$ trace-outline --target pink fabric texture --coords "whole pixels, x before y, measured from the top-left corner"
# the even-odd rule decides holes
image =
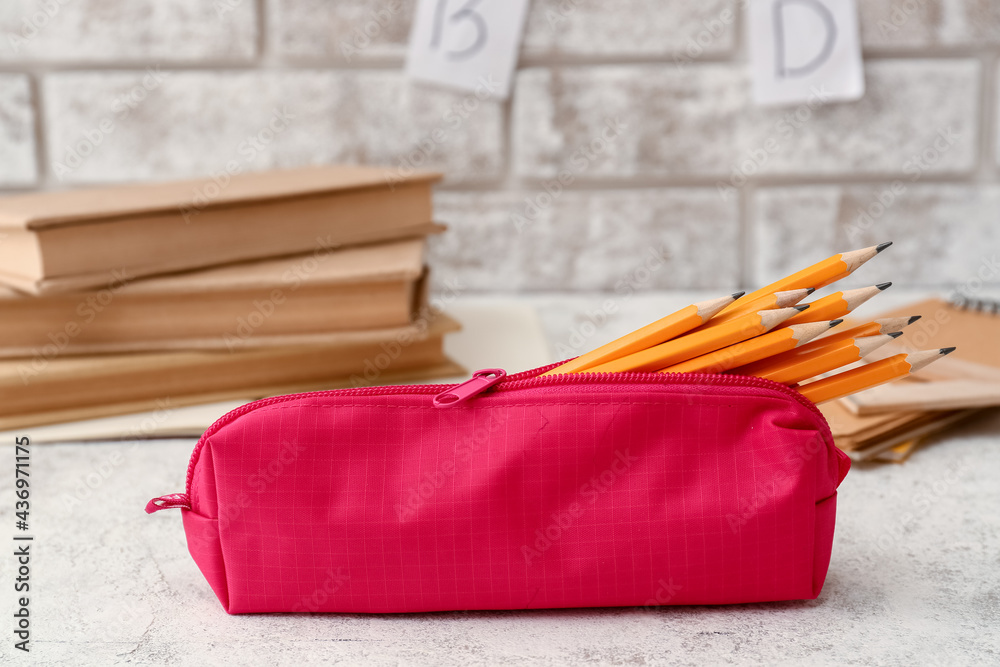
[[[822,588],[831,554],[837,487],[849,468],[847,457],[834,446],[828,425],[814,405],[790,389],[765,380],[735,376],[635,373],[561,375],[539,378],[541,369],[505,378],[453,407],[434,407],[435,395],[455,386],[422,386],[324,392],[263,400],[224,417],[204,435],[191,459],[186,500],[175,495],[166,507],[180,507],[191,553],[228,613],[271,612],[410,612],[444,610],[736,603],[815,598]]]

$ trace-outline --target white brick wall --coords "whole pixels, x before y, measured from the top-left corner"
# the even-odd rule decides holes
[[[440,219],[453,225],[431,250],[439,280],[459,276],[471,289],[488,291],[728,288],[759,284],[821,254],[892,238],[897,246],[859,284],[890,277],[913,286],[951,286],[988,272],[1000,241],[1000,3],[977,0],[863,0],[860,4],[868,94],[857,103],[773,110],[750,104],[739,0],[532,0],[513,99],[506,103],[482,103],[461,94],[409,84],[401,73],[415,0],[6,0],[0,8],[0,192],[206,175],[234,161],[246,170],[324,162],[419,165],[448,173],[437,199]],[[705,45],[695,60],[686,53],[696,39]],[[463,102],[476,108],[458,115]]]

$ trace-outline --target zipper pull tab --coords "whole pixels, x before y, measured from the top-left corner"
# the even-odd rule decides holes
[[[488,389],[502,380],[506,375],[506,371],[502,369],[483,369],[474,373],[471,379],[435,396],[433,400],[433,405],[438,408],[451,407],[468,400]]]
[[[179,508],[191,510],[190,500],[187,494],[181,493],[176,494],[171,494],[149,500],[145,509],[147,514],[151,514],[166,509]]]

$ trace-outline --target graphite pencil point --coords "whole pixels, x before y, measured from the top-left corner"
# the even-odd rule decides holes
[[[829,321],[829,325],[831,328],[836,326],[842,323],[844,319],[837,319]]]
[[[912,324],[923,317],[920,315],[914,315],[916,316],[911,316],[908,321],[908,325]]]
[[[876,285],[876,287],[881,291],[883,291],[892,285],[892,282],[886,282]]]
[[[800,312],[807,310],[809,308],[809,304],[804,304],[802,305],[794,306],[794,308]]]
[[[885,335],[888,335],[895,339],[903,335],[903,331],[898,331],[894,332],[891,332]]]
[[[891,241],[887,242],[886,242],[879,244],[876,248],[876,253],[880,253],[884,250],[892,245]]]
[[[957,349],[956,347],[950,347],[946,348],[942,348],[938,351],[941,355],[945,355],[949,354]]]

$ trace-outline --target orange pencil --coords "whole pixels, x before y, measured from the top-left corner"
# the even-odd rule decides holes
[[[735,372],[741,375],[753,375],[784,384],[794,384],[858,361],[873,351],[897,337],[902,336],[902,331],[889,334],[868,336],[838,341],[815,350],[811,354],[799,355],[790,359],[779,359],[780,355],[737,368]]]
[[[787,326],[808,322],[812,322],[843,317],[873,297],[891,286],[891,281],[874,286],[846,291],[839,291],[810,303],[810,309],[806,312],[789,319],[781,326]]]
[[[907,326],[920,319],[920,315],[916,316],[878,319],[843,330],[835,329],[829,333],[821,336],[804,346],[775,357],[775,361],[786,361],[802,355],[811,354],[815,351],[833,343],[873,335],[887,334],[899,332]]]
[[[876,246],[849,252],[837,254],[747,295],[722,312],[726,313],[738,310],[744,310],[756,299],[769,293],[787,290],[812,287],[819,289],[849,275],[870,259],[890,246],[892,242],[886,242]]]
[[[795,306],[795,307],[754,312],[715,328],[688,334],[661,344],[588,369],[589,372],[656,371],[660,369],[753,337],[767,331],[806,308],[808,306]]]
[[[543,374],[543,376],[557,374],[582,372],[589,368],[665,342],[700,326],[741,296],[744,292],[738,292],[728,296],[687,306],[680,310],[585,354]]]
[[[750,311],[789,307],[796,305],[803,299],[815,292],[815,288],[805,288],[801,289],[778,292],[762,296],[750,303],[746,309],[741,311],[730,311],[718,314],[700,328],[702,330],[713,327],[741,316]]]
[[[917,371],[953,351],[954,347],[905,354],[900,354],[806,384],[798,388],[801,394],[817,404],[843,397],[863,390],[886,383]]]
[[[659,370],[663,373],[699,372],[706,373],[720,373],[740,365],[747,364],[792,349],[811,340],[842,320],[835,320],[830,322],[815,322],[777,329],[764,334]]]

